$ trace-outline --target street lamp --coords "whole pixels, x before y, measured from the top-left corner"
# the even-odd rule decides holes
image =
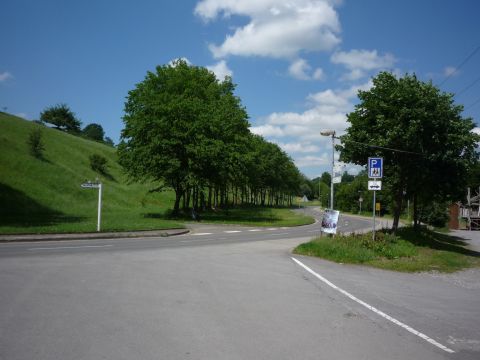
[[[330,209],[333,210],[334,208],[334,185],[333,181],[334,177],[334,150],[335,152],[334,145],[335,131],[333,130],[324,130],[319,133],[323,136],[331,136],[332,140],[332,158],[331,179],[331,185],[330,198],[331,196],[330,203]]]

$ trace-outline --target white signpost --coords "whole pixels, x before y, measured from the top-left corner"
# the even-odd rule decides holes
[[[370,179],[374,179],[368,181],[368,190],[372,190],[374,192],[373,199],[373,240],[375,240],[375,227],[376,205],[376,191],[381,190],[382,185],[381,181],[376,180],[383,178],[383,158],[379,157],[368,157],[368,175]]]
[[[98,196],[98,204],[97,223],[97,232],[100,232],[101,218],[102,197],[102,183],[93,183],[89,181],[80,185],[82,186],[80,187],[88,189],[93,189],[97,188],[99,189]]]

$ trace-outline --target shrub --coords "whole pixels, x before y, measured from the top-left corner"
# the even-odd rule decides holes
[[[446,226],[449,219],[448,208],[447,203],[434,201],[422,207],[419,212],[419,220],[422,222],[432,226],[440,228]]]
[[[97,154],[93,154],[89,156],[89,157],[91,169],[98,173],[105,174],[107,173],[107,159],[101,155]]]
[[[30,132],[29,137],[27,141],[27,143],[29,147],[30,154],[36,158],[39,159],[43,158],[43,151],[45,150],[44,145],[42,139],[42,134],[41,130],[42,129],[36,128]]]

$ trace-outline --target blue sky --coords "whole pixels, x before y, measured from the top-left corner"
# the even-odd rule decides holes
[[[125,97],[135,84],[142,81],[147,71],[181,57],[196,65],[209,67],[220,79],[228,73],[237,85],[237,92],[250,116],[251,130],[280,145],[293,159],[302,172],[311,178],[329,170],[330,140],[319,135],[320,130],[333,127],[340,135],[347,126],[345,115],[354,108],[357,89],[368,89],[371,77],[382,70],[390,70],[400,75],[415,72],[421,80],[431,80],[443,90],[455,93],[457,102],[465,105],[464,116],[470,116],[480,125],[480,79],[480,49],[464,62],[480,45],[480,28],[477,17],[480,12],[480,2],[473,0],[411,0],[393,1],[371,0],[188,0],[138,1],[86,0],[82,1],[52,0],[3,0],[1,5],[2,19],[0,23],[0,108],[30,120],[38,119],[41,111],[50,105],[67,103],[84,125],[91,123],[100,123],[109,137],[118,142],[123,124],[122,120]]]

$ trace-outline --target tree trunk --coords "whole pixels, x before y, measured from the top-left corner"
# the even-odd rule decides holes
[[[184,211],[188,211],[187,210],[190,206],[191,189],[189,188],[187,188],[186,192],[185,190],[184,205],[183,204]]]
[[[212,188],[210,185],[208,188],[208,200],[207,205],[210,210],[212,207]]]
[[[403,199],[403,190],[399,190],[395,196],[394,202],[393,215],[394,219],[393,220],[393,224],[392,229],[394,233],[395,233],[398,228],[400,216],[401,215]]]
[[[419,225],[419,219],[418,202],[417,196],[415,193],[413,196],[413,215],[414,227],[418,227]]]
[[[176,188],[175,191],[175,201],[174,205],[173,214],[174,216],[178,216],[179,215],[179,211],[180,203],[183,193],[183,189],[179,188]]]

